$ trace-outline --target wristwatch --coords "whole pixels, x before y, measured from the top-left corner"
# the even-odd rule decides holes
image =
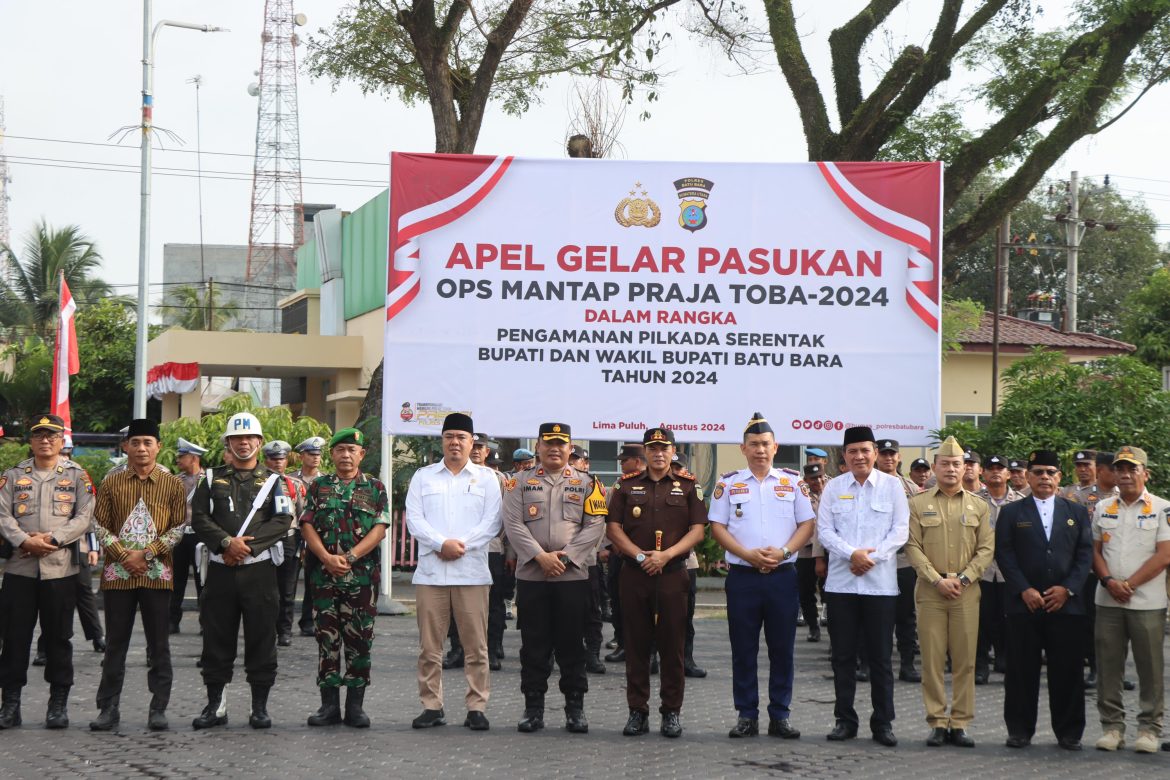
[[[782,556],[782,560],[785,561],[789,560],[793,553],[785,546],[781,548]]]
[[[154,551],[148,548],[144,552],[144,558],[147,563],[152,562],[156,557]]]
[[[647,556],[644,553],[640,552],[635,556],[635,560],[637,563],[641,563],[645,561]]]
[[[960,583],[963,587],[967,587],[971,584],[971,580],[967,576],[965,573],[964,574],[960,574],[958,578]]]
[[[346,562],[353,566],[357,558],[351,549],[351,551],[346,552],[345,556]]]
[[[221,540],[220,544],[221,550],[227,550],[231,546],[232,538],[230,537],[226,537]]]

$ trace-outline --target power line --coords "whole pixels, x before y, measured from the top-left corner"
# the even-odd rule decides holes
[[[28,161],[20,158],[10,158],[10,164],[34,167],[39,167],[98,172],[139,174],[138,166],[114,167],[121,164],[80,161],[70,164]],[[181,172],[167,172],[168,169],[154,168],[156,175],[183,178],[201,178],[205,179],[244,182],[250,184],[252,180],[251,174],[234,174],[234,172],[225,172],[233,175],[210,175],[206,172],[201,176],[192,169],[181,168],[172,170]],[[385,189],[388,185],[384,183],[361,183],[362,180],[332,179],[321,177],[304,177],[313,184],[320,186],[337,186]]]

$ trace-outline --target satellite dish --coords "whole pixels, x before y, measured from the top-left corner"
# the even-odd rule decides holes
[[[249,95],[253,97],[257,97],[260,91],[258,83],[252,81],[247,87],[247,91]]]
[[[303,13],[296,13],[293,20],[295,25],[299,26],[303,26],[307,24],[307,16]]]

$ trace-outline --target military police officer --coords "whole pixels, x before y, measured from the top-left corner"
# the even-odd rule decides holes
[[[584,696],[588,689],[583,638],[589,601],[587,560],[601,536],[607,511],[603,487],[596,479],[567,465],[570,448],[570,425],[550,422],[540,425],[537,444],[540,466],[520,472],[506,486],[503,504],[504,525],[511,545],[517,556],[517,603],[521,617],[521,688],[525,698],[525,710],[517,730],[531,733],[544,727],[544,704],[554,652],[561,672],[560,687],[565,696],[566,730],[586,734],[589,725],[584,712]]]
[[[37,417],[28,430],[33,457],[0,475],[0,532],[15,551],[6,565],[0,596],[7,613],[3,633],[3,649],[0,653],[0,730],[21,725],[20,698],[25,683],[34,628],[40,618],[47,658],[44,677],[51,687],[45,725],[52,730],[68,727],[67,702],[74,679],[71,641],[76,597],[77,543],[91,528],[94,488],[87,474],[79,465],[60,455],[64,441],[65,425],[60,417],[48,414]]]
[[[275,624],[279,602],[277,571],[283,552],[282,543],[293,519],[294,506],[277,474],[257,462],[264,435],[259,420],[251,413],[238,413],[229,418],[224,435],[225,446],[231,453],[232,467],[208,472],[192,498],[192,522],[199,539],[211,552],[200,619],[203,630],[202,672],[209,703],[193,723],[195,730],[226,724],[227,716],[222,692],[232,678],[241,617],[244,623],[245,673],[252,692],[249,724],[254,728],[269,728],[272,722],[267,712],[267,697],[276,677],[277,663]]]

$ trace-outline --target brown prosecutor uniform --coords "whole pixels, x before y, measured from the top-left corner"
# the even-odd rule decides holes
[[[994,555],[994,535],[990,524],[988,503],[975,494],[964,489],[949,497],[936,486],[910,499],[909,539],[905,551],[919,577],[915,592],[923,667],[922,689],[927,722],[933,728],[965,729],[974,716],[974,669],[978,635],[980,590],[977,584]],[[957,599],[945,599],[934,586],[942,577],[966,577],[962,595]],[[953,699],[950,716],[946,714],[945,663],[949,652],[953,673]]]
[[[690,579],[686,569],[687,555],[681,555],[669,561],[660,575],[650,576],[634,560],[627,560],[618,577],[626,657],[627,701],[630,710],[648,714],[650,690],[650,658],[652,645],[656,647],[661,660],[661,713],[680,712],[684,693],[684,648],[687,632]],[[708,523],[707,513],[694,477],[688,474],[669,474],[655,481],[647,470],[623,477],[609,496],[609,523],[618,523],[633,543],[642,551],[666,550],[680,541],[689,531],[691,526]],[[662,531],[661,543],[656,545],[656,531]]]

